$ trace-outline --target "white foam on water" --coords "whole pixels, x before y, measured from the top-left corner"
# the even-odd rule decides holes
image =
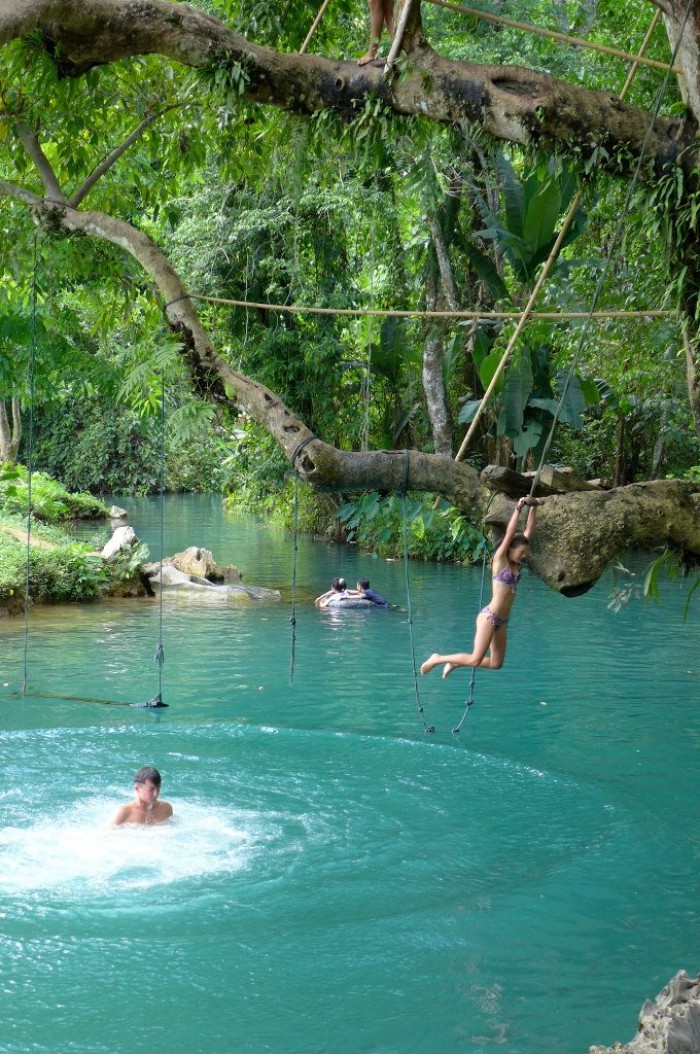
[[[111,894],[128,889],[147,889],[205,876],[230,875],[247,866],[262,836],[255,818],[225,807],[178,802],[177,815],[168,823],[151,827],[136,826],[110,827],[109,818],[114,811],[101,802],[58,813],[26,826],[0,828],[0,898],[43,891],[68,895],[70,899],[108,890]]]

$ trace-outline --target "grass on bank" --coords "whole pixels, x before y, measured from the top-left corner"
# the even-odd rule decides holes
[[[29,549],[27,545],[27,513],[29,502],[29,481],[27,471],[22,465],[0,470],[0,608],[14,612],[23,609],[28,579],[30,597],[34,603],[48,603],[92,600],[115,592],[120,582],[128,580],[147,556],[144,546],[138,546],[106,563],[88,543],[74,540],[60,525],[82,519],[107,520],[109,508],[91,495],[71,493],[44,473],[33,473],[31,480],[32,517]]]

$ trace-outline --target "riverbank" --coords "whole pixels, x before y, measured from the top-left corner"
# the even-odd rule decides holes
[[[110,507],[90,494],[70,492],[44,473],[32,473],[31,482],[25,467],[14,466],[3,470],[0,479],[0,618],[21,614],[25,608],[27,589],[32,603],[50,603],[87,601],[110,595],[127,595],[140,587],[138,567],[148,556],[145,546],[107,561],[99,553],[109,533]],[[77,540],[72,533],[77,521],[95,525],[95,540]],[[27,514],[31,504],[31,519]]]

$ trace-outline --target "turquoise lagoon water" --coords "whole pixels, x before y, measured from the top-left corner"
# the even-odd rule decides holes
[[[199,544],[241,567],[248,583],[280,588],[283,600],[239,604],[169,595],[164,598],[164,711],[45,699],[35,692],[140,702],[155,693],[158,602],[137,600],[35,611],[26,644],[21,624],[0,625],[0,920],[1,1052],[118,1053],[156,1046],[175,1054],[452,1054],[503,1050],[511,1054],[568,1054],[633,1036],[638,1008],[679,969],[700,970],[700,835],[696,821],[700,738],[700,673],[697,602],[684,622],[685,583],[669,584],[662,603],[608,610],[612,576],[582,598],[565,601],[527,574],[515,607],[505,668],[477,675],[476,700],[458,737],[450,732],[462,714],[469,675],[419,679],[420,700],[435,734],[425,735],[416,707],[403,566],[320,542],[299,540],[294,675],[290,681],[292,541],[251,518],[226,516],[217,499],[173,498],[166,503],[165,552]],[[411,563],[410,576],[416,657],[469,644],[479,597],[479,571]],[[160,767],[176,820],[160,829],[111,829],[105,824],[116,805],[130,797],[132,772],[143,762]],[[352,581],[362,573],[399,608],[330,615],[311,603],[337,572]],[[158,555],[157,502],[129,501],[130,522]],[[26,658],[29,689],[19,696]]]

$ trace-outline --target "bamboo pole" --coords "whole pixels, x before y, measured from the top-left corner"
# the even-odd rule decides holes
[[[396,26],[390,49],[386,61],[384,69],[385,74],[391,71],[395,60],[402,44],[409,17],[412,9],[413,0],[404,0],[404,4],[400,14],[399,20]]]
[[[538,27],[532,24],[524,23],[502,16],[497,15],[445,0],[425,0],[433,5],[463,13],[475,18],[518,29],[555,41],[569,44],[573,46],[597,51],[603,54],[665,71],[670,68],[673,73],[681,72],[680,68],[662,62],[637,55],[581,38]]]
[[[529,319],[531,309],[558,255],[565,236],[569,229],[583,196],[580,190],[574,198],[564,219],[562,227],[515,330],[510,339],[503,356],[485,393],[474,417],[455,457],[454,461],[460,461],[465,454],[487,402],[495,387],[509,359],[516,342]],[[643,41],[638,54],[633,60],[636,64],[633,71],[636,72],[657,21],[655,14],[652,24]],[[624,98],[634,77],[629,76],[620,93],[620,99]]]
[[[503,355],[466,434],[454,459],[459,462],[464,456],[488,401],[496,386],[509,360],[516,343],[530,318],[533,306],[559,254],[561,247],[583,198],[582,192],[578,191],[572,200],[554,244],[534,287],[529,299],[509,340]]]
[[[331,0],[324,0],[310,28],[306,37],[299,50],[299,54],[304,54]]]
[[[661,10],[657,9],[640,48],[639,54],[632,65],[629,71],[624,85],[620,93],[620,98],[624,99],[639,68],[640,61],[643,57],[643,53],[648,45],[655,29],[661,17]]]

